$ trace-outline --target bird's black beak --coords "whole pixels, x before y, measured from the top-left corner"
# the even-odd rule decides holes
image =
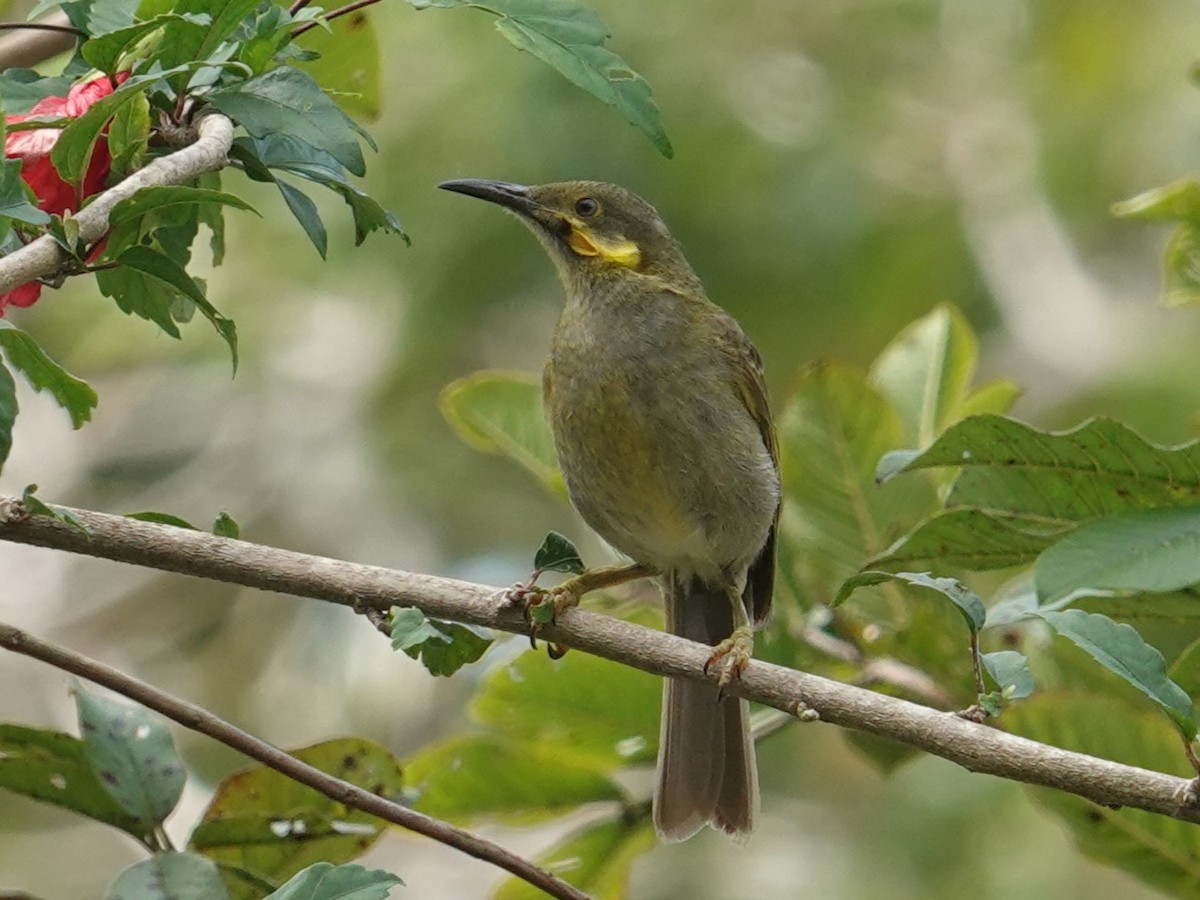
[[[531,196],[528,186],[486,179],[458,179],[444,182],[438,185],[439,188],[463,194],[492,202],[518,213],[531,217],[542,208]]]

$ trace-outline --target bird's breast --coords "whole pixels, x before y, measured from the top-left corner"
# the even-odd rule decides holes
[[[563,318],[557,331],[545,372],[545,403],[561,467],[574,504],[584,518],[603,538],[633,559],[665,569],[681,569],[717,577],[722,569],[747,563],[764,544],[778,500],[778,477],[758,428],[734,389],[726,358],[679,320],[627,322],[621,326]]]

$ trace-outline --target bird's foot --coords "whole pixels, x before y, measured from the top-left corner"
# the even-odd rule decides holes
[[[520,607],[526,620],[530,625],[530,644],[535,647],[539,633],[545,625],[553,625],[563,611],[578,604],[581,594],[576,583],[578,579],[569,579],[554,587],[546,588],[536,585],[534,579],[516,584],[501,593],[502,602],[507,605]],[[554,644],[548,644],[548,651],[552,658],[561,658],[567,649]]]
[[[705,664],[703,671],[707,674],[713,671],[718,672],[718,685],[724,687],[740,676],[751,660],[753,651],[753,638],[752,629],[747,626],[740,626],[734,630],[732,634],[713,648],[713,652]]]

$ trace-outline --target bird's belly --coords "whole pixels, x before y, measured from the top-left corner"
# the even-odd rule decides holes
[[[560,463],[574,505],[590,526],[614,547],[635,560],[666,570],[685,571],[716,580],[725,572],[748,565],[765,543],[778,501],[778,476],[755,423],[743,409],[730,412],[728,403],[713,403],[701,393],[629,392],[618,379],[585,383],[557,382],[549,411]]]

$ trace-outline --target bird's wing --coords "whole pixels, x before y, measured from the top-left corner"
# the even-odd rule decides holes
[[[780,468],[777,436],[770,411],[763,363],[757,349],[732,317],[722,312],[713,319],[721,344],[732,357],[732,370],[736,389],[746,408],[757,426],[777,472]],[[769,615],[772,599],[780,505],[776,507],[774,521],[764,547],[749,569],[745,599],[756,624],[764,623]]]

